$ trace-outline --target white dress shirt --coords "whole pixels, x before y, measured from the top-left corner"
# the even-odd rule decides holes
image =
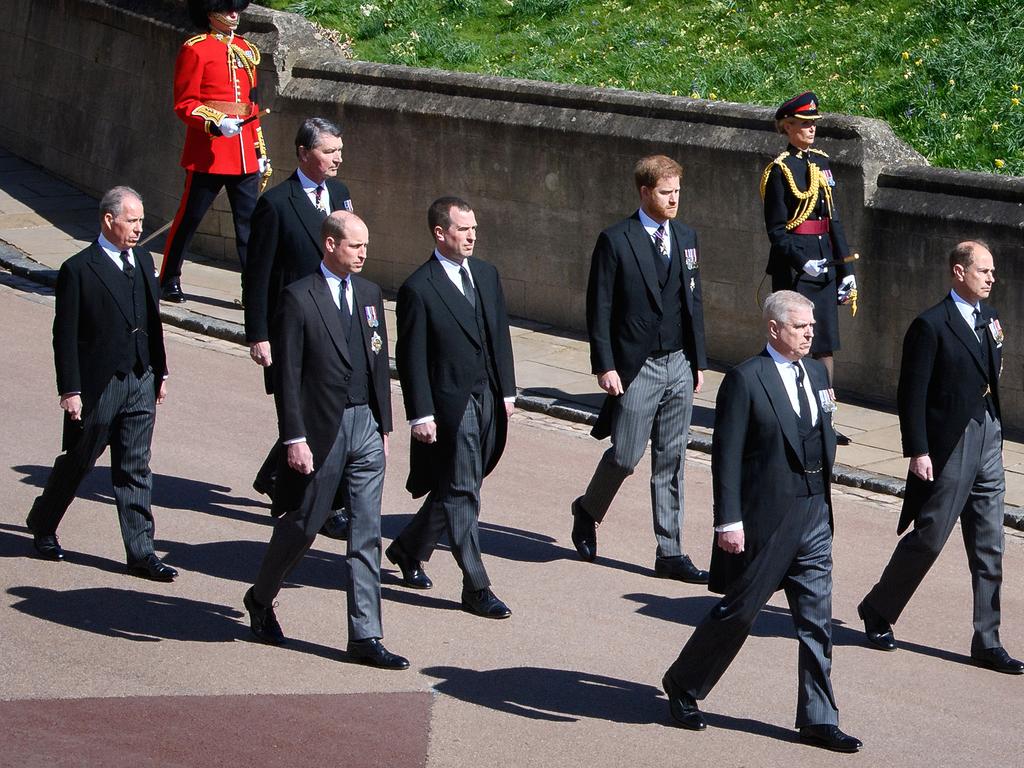
[[[343,297],[348,306],[350,315],[352,314],[353,306],[353,300],[351,283],[348,277],[343,278],[336,275],[327,268],[323,262],[320,263],[320,269],[327,282],[332,298],[336,307],[340,310],[341,306],[340,302]],[[283,444],[288,445],[306,442],[306,437],[302,436],[283,441]]]
[[[641,207],[638,211],[640,220],[645,230],[654,243],[655,240],[655,234],[657,230],[661,225],[646,214],[646,213]],[[671,231],[668,219],[664,224],[664,240],[667,253],[671,259]]]
[[[812,425],[817,423],[819,415],[816,397],[810,385],[809,377],[801,361],[794,362],[784,357],[769,344],[765,348],[775,364],[794,411],[799,416],[800,411],[797,386],[797,376],[796,365],[804,371],[803,384],[809,405]],[[715,527],[716,532],[743,530],[743,523],[739,522],[725,524]]]
[[[468,259],[465,259],[460,263],[443,256],[435,247],[434,256],[443,268],[447,277],[461,294],[465,295],[462,280],[461,270],[463,266],[470,278],[471,283],[475,289],[475,280],[470,269]],[[409,423],[411,427],[433,422],[436,418],[433,414],[410,420]],[[515,403],[516,397],[504,397],[504,403]]]
[[[120,256],[121,250],[115,246],[101,233],[98,238],[98,243],[101,248],[111,259],[119,271],[123,271],[124,267]],[[128,248],[128,261],[133,267],[137,266],[132,249]]]
[[[951,290],[950,295],[957,309],[968,325],[972,333],[976,334],[974,312],[976,309],[980,312],[980,302],[973,305],[969,303],[957,294],[955,290]]]
[[[326,212],[331,211],[329,190],[326,185],[326,180],[320,185],[308,178],[300,169],[296,169],[297,176],[304,192],[315,207],[317,206],[316,199],[316,190],[317,186],[322,186],[321,201],[320,207]]]

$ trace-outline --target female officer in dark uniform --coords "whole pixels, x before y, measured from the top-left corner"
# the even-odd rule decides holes
[[[764,204],[764,217],[771,248],[766,272],[772,278],[772,291],[790,289],[804,295],[814,303],[815,333],[810,354],[825,365],[831,382],[833,375],[833,352],[839,349],[838,304],[848,302],[856,290],[856,281],[851,265],[829,263],[848,256],[850,252],[833,198],[834,181],[825,152],[811,148],[815,138],[816,122],[820,117],[817,96],[812,92],[806,92],[783,103],[775,114],[777,130],[788,137],[788,147],[766,167],[762,176],[760,188]],[[837,443],[846,445],[850,440],[837,433]]]

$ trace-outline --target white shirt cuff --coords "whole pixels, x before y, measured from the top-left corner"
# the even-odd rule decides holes
[[[729,523],[717,526],[714,529],[716,533],[735,531],[743,531],[743,525],[742,521],[731,523]]]
[[[289,445],[301,443],[306,443],[306,437],[299,437],[283,441],[281,442],[285,445]]]
[[[434,421],[434,415],[429,415],[429,416],[417,418],[409,421],[410,427],[414,427],[423,424],[430,423]]]

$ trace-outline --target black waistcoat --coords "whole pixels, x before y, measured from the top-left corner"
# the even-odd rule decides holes
[[[683,286],[682,269],[678,247],[675,255],[667,262],[658,252],[652,239],[650,253],[656,267],[661,294],[662,316],[657,335],[649,354],[653,355],[680,350],[683,346]]]
[[[132,341],[123,352],[122,358],[117,370],[118,374],[124,375],[133,370],[140,376],[150,366],[148,334],[149,330],[145,281],[136,268],[130,278],[122,272],[122,279],[113,281],[119,293],[122,304],[131,307]]]

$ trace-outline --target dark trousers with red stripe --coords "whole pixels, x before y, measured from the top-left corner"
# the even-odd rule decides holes
[[[236,244],[240,265],[244,271],[252,215],[259,193],[259,174],[227,175],[188,171],[182,200],[167,238],[160,278],[161,286],[180,278],[184,256],[198,227],[209,208],[222,189],[226,189],[233,217]]]

